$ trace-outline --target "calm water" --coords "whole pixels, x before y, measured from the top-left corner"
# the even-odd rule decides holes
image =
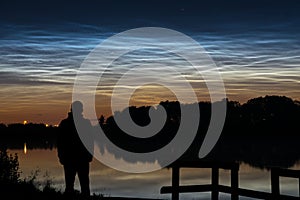
[[[171,185],[171,170],[165,169],[151,173],[141,174],[132,174],[120,172],[105,166],[96,160],[92,160],[90,176],[91,182],[91,189],[92,193],[104,194],[107,196],[118,196],[159,198],[170,199],[170,195],[166,194],[163,195],[159,192],[162,185]],[[22,173],[22,178],[26,178],[30,177],[32,173],[38,170],[39,172],[37,179],[43,186],[44,179],[51,179],[54,185],[57,189],[64,190],[63,167],[59,164],[55,148],[54,150],[34,149],[36,150],[27,150],[26,155],[23,150],[10,150],[9,153],[17,153],[19,157],[20,166]],[[245,164],[241,164],[239,173],[240,183],[240,188],[245,188],[270,192],[270,172],[265,170],[257,169]],[[182,169],[181,176],[181,184],[203,184],[210,183],[210,169]],[[281,178],[281,193],[283,194],[298,195],[298,183],[297,179]],[[210,193],[191,193],[180,196],[183,199],[210,199]],[[228,185],[230,181],[230,176],[229,171],[221,170],[220,173],[220,183]],[[229,199],[229,195],[221,194],[221,199]],[[80,189],[78,181],[76,177],[76,189]],[[300,164],[296,164],[293,168],[300,169]],[[249,198],[239,198],[242,199],[251,199]]]

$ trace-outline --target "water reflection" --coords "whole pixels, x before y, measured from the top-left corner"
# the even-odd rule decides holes
[[[24,144],[24,154],[28,153],[27,152],[27,146],[25,142]]]
[[[161,195],[159,192],[162,185],[171,185],[171,170],[167,169],[163,169],[158,171],[144,174],[133,174],[120,172],[105,166],[96,160],[93,160],[91,164],[91,188],[92,192],[105,194],[111,196],[124,196],[131,197],[133,196],[153,198],[165,198],[169,199],[171,195]],[[10,153],[17,153],[19,157],[20,167],[23,179],[29,176],[36,170],[40,170],[37,180],[43,182],[46,178],[51,178],[55,187],[59,189],[63,190],[64,185],[63,170],[58,161],[56,149],[29,149],[25,155],[22,149],[16,150],[12,150],[11,148]],[[270,172],[266,170],[252,167],[246,163],[241,163],[239,174],[240,180],[240,187],[255,190],[270,192]],[[181,184],[204,184],[210,182],[210,169],[182,169]],[[298,194],[298,185],[288,179],[281,180],[281,193],[297,196]],[[195,199],[196,197],[202,199],[210,198],[210,193],[192,193],[181,195],[182,199]],[[230,172],[225,170],[220,170],[220,183],[222,184],[229,185],[230,179]],[[291,167],[294,169],[300,169],[300,165],[299,163]],[[79,184],[77,179],[75,183],[75,188],[79,190]],[[221,197],[228,197],[224,194],[221,194]],[[239,198],[242,199],[251,199],[249,198]]]

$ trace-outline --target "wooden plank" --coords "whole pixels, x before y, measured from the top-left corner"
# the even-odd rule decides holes
[[[212,185],[210,184],[205,184],[203,185],[183,185],[179,187],[178,191],[179,193],[183,193],[200,192],[208,192],[212,191]],[[174,192],[172,186],[163,186],[160,191],[161,194],[166,194]]]
[[[294,178],[300,178],[300,170],[294,170],[288,169],[278,168],[276,169],[279,176]]]
[[[271,193],[261,191],[249,190],[251,189],[238,188],[237,193],[241,196],[253,198],[262,199],[267,199],[274,200]],[[212,191],[212,187],[211,183],[206,185],[188,185],[180,186],[179,189],[179,193],[183,193],[200,192],[208,192]],[[221,185],[218,186],[218,191],[224,193],[231,194],[232,190],[233,189],[229,186]],[[161,189],[161,194],[165,194],[172,193],[172,186],[163,186]],[[289,200],[299,199],[299,197],[285,195],[281,195],[276,199]]]
[[[266,192],[258,191],[251,190],[247,189],[238,188],[236,192],[237,193],[241,196],[249,197],[254,198],[258,198],[265,199],[270,198],[270,196],[271,194]],[[220,192],[231,194],[232,190],[233,189],[229,186],[221,185],[219,185],[219,188]]]
[[[172,167],[176,166],[182,168],[210,168],[217,167],[223,169],[239,169],[239,164],[234,162],[215,162],[209,161],[211,162],[203,161],[178,161],[174,163],[170,166]]]
[[[238,190],[238,194],[241,196],[253,198],[266,199],[271,199],[271,194],[267,192],[260,191],[256,191],[247,189],[239,188]]]

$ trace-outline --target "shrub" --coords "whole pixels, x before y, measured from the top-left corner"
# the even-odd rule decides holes
[[[17,154],[13,155],[8,153],[6,149],[2,150],[0,150],[0,183],[17,183],[21,180],[19,180],[20,176],[19,165],[18,158]]]

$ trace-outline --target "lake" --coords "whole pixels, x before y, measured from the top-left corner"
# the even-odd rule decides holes
[[[106,166],[94,159],[91,164],[90,176],[91,188],[92,193],[103,194],[106,196],[120,196],[133,197],[156,198],[170,199],[171,195],[167,194],[160,194],[160,189],[162,186],[171,184],[171,170],[165,169],[149,173],[141,174],[133,174],[121,172]],[[48,179],[52,180],[54,186],[63,192],[64,186],[63,169],[58,160],[56,149],[27,149],[26,155],[23,150],[10,149],[8,152],[13,154],[16,153],[18,154],[22,178],[29,178],[33,172],[39,171],[37,178],[37,181],[43,185],[44,181]],[[268,171],[252,167],[246,164],[241,164],[239,174],[240,187],[250,189],[270,192],[270,172]],[[203,184],[210,183],[210,169],[182,169],[181,174],[181,184]],[[298,180],[289,178],[280,178],[281,193],[297,196],[298,194]],[[181,195],[181,199],[210,199],[210,193],[191,193]],[[230,179],[230,173],[226,170],[220,170],[220,183],[222,184],[229,185]],[[231,196],[220,193],[220,199],[229,199]],[[77,177],[75,183],[75,188],[79,190],[80,189]],[[300,162],[292,167],[294,169],[300,169]],[[250,198],[246,198],[240,197],[240,199],[252,199]]]

